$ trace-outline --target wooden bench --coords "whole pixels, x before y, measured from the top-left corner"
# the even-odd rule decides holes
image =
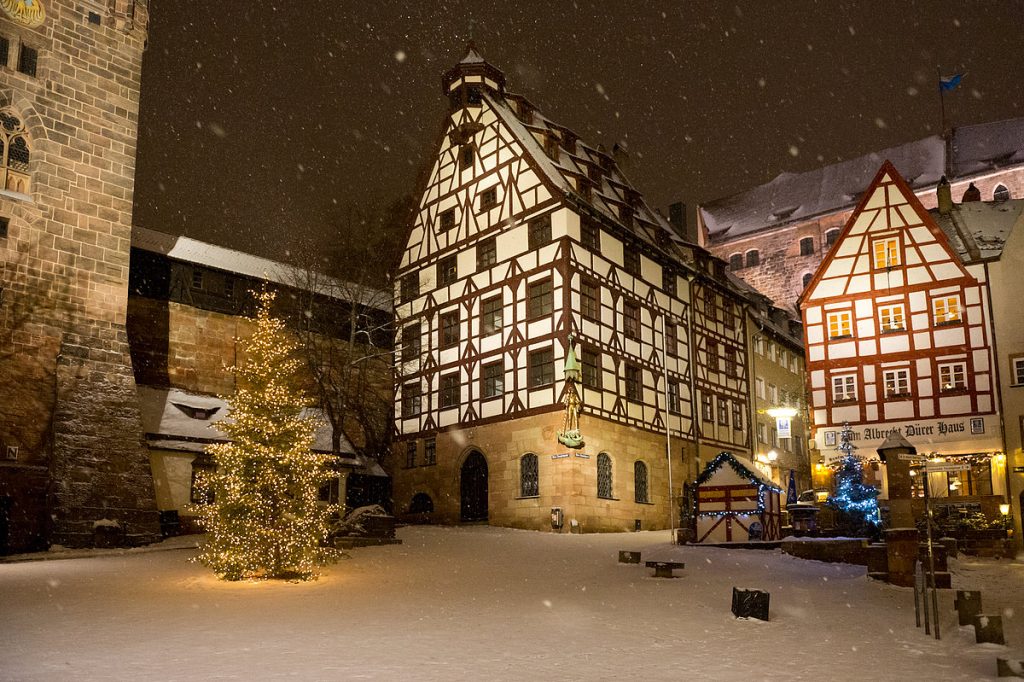
[[[683,569],[685,565],[683,562],[659,561],[646,561],[645,564],[648,568],[655,568],[654,577],[663,578],[671,578],[675,577],[672,572],[676,569]]]

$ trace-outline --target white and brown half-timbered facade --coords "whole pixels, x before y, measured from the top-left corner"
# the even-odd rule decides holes
[[[497,525],[551,529],[560,509],[562,528],[585,531],[667,527],[683,481],[696,477],[696,440],[706,427],[718,450],[747,442],[747,423],[695,425],[695,385],[725,399],[727,419],[747,413],[743,371],[746,355],[742,330],[726,330],[727,319],[742,327],[742,316],[726,317],[722,311],[739,309],[738,295],[726,285],[707,285],[714,293],[714,309],[701,307],[698,335],[690,281],[710,281],[716,274],[696,264],[698,248],[682,239],[627,181],[611,155],[583,143],[573,132],[546,119],[526,98],[506,92],[504,75],[473,48],[442,80],[451,107],[431,165],[424,178],[396,282],[397,349],[395,509],[445,522],[485,520]],[[582,447],[570,447],[557,440],[566,413],[563,369],[571,342],[581,365]],[[721,370],[713,376],[693,375],[695,347],[707,336],[720,339]],[[666,433],[670,433],[675,495],[670,503]]]
[[[944,497],[996,498],[1005,492],[1005,472],[1001,469],[1003,441],[993,354],[993,336],[987,271],[971,235],[950,223],[950,232],[944,231],[889,162],[884,163],[843,229],[835,245],[814,276],[801,299],[809,383],[816,443],[826,457],[839,455],[835,448],[844,421],[852,426],[859,455],[870,457],[891,431],[896,430],[914,444],[919,453],[971,462],[971,471],[941,475],[944,481],[930,481],[933,495]]]

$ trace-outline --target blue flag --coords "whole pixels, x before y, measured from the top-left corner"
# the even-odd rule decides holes
[[[786,504],[789,505],[796,504],[798,500],[798,496],[796,486],[794,470],[790,468]]]
[[[961,73],[950,76],[940,76],[939,83],[940,91],[951,91],[957,88],[965,74]]]

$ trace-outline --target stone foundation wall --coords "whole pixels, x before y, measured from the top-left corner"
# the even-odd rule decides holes
[[[395,447],[394,496],[397,515],[407,512],[413,495],[426,492],[434,503],[434,513],[428,517],[435,522],[451,524],[460,522],[460,477],[462,464],[470,453],[477,450],[485,457],[488,467],[488,521],[491,525],[551,531],[550,515],[552,507],[562,507],[565,525],[560,532],[569,532],[575,519],[578,532],[633,531],[638,519],[643,530],[669,528],[668,477],[664,435],[639,430],[596,418],[581,418],[585,447],[575,452],[558,443],[555,435],[562,425],[563,412],[555,412],[436,434],[436,465],[423,465],[423,439],[418,440],[417,467],[404,467],[405,441],[400,441]],[[684,442],[673,439],[673,473],[677,519],[680,490],[683,480],[694,475],[693,454],[682,455]],[[520,458],[528,452],[538,455],[539,496],[520,498]],[[613,473],[612,488],[614,500],[597,497],[597,456],[604,451],[611,456]],[[634,461],[643,460],[648,468],[648,503],[635,502]]]

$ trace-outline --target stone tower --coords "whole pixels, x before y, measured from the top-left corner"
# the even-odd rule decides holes
[[[145,452],[125,327],[141,70],[147,34],[148,4],[145,0],[0,0],[0,287],[0,521],[0,553],[42,548],[51,543],[87,547],[98,537],[134,545],[157,538],[158,527],[151,472]]]

